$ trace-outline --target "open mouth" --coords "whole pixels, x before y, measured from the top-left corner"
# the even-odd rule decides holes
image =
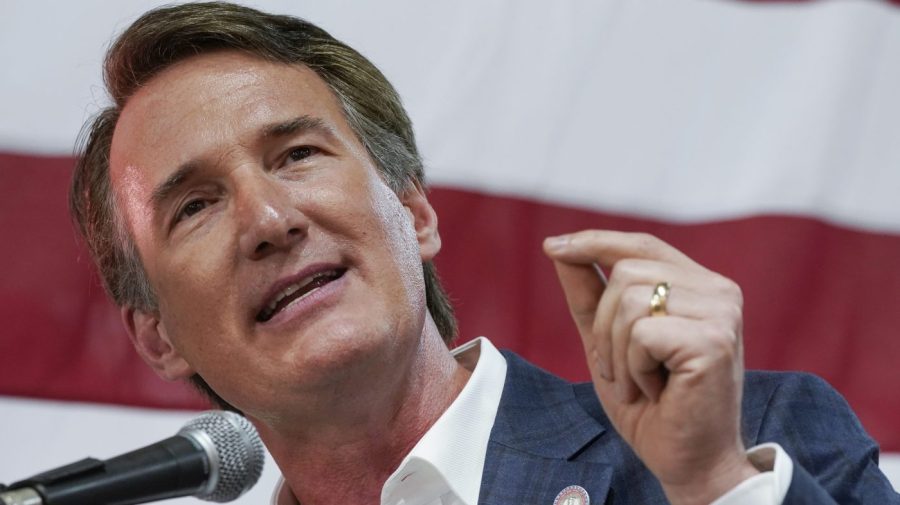
[[[302,279],[296,283],[287,286],[272,298],[270,302],[263,307],[256,316],[256,322],[268,322],[276,314],[292,303],[305,297],[316,290],[335,280],[339,279],[346,271],[345,267],[318,272]]]

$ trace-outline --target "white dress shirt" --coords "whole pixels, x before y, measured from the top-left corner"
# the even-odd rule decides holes
[[[490,432],[495,420],[506,376],[507,365],[504,358],[488,339],[480,337],[452,350],[453,355],[465,365],[475,363],[471,376],[459,395],[404,459],[382,487],[381,505],[477,505]],[[792,461],[778,444],[763,444],[748,451],[748,458],[762,473],[743,482],[715,501],[713,505],[780,505],[789,487],[792,474]],[[277,485],[271,505],[292,505],[297,503],[282,480]]]

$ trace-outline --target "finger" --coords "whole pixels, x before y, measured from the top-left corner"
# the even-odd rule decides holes
[[[608,366],[609,353],[608,348],[608,336],[602,335],[594,335],[592,330],[598,304],[606,287],[603,279],[599,278],[593,266],[567,264],[554,261],[554,266],[563,289],[570,312],[580,334],[589,364],[601,377],[608,378],[609,373]]]
[[[565,269],[561,265],[580,266],[594,266],[599,262],[608,266],[625,258],[646,256],[682,263],[696,268],[701,267],[672,247],[649,235],[608,231],[593,230],[545,239],[544,248],[547,255],[556,260],[557,271],[565,291],[570,310],[581,334],[589,362],[596,367],[600,375],[609,380],[615,380],[616,366],[611,364],[613,345],[610,340],[610,321],[618,303],[618,296],[606,296],[601,299],[602,289],[598,291],[596,282],[586,269]],[[626,380],[619,384],[623,397],[634,397],[635,388]]]
[[[590,330],[599,301],[606,286],[599,280],[593,267],[585,265],[576,265],[554,262],[554,266],[565,295],[568,306],[579,330]]]
[[[634,324],[643,318],[650,317],[650,303],[655,287],[648,284],[628,284],[622,291],[611,323],[610,338],[612,352],[613,370],[619,393],[624,401],[628,402],[636,400],[640,389],[646,394],[645,386],[653,388],[650,384],[641,384],[635,379],[633,387],[626,378],[635,374],[629,369],[630,361],[627,356],[633,333]],[[705,321],[719,321],[722,325],[730,327],[741,327],[741,312],[740,305],[729,299],[718,295],[694,291],[688,288],[673,287],[667,299],[666,308],[668,315],[690,320]],[[611,290],[604,296],[610,300],[613,295]],[[598,313],[605,310],[602,303]]]
[[[653,260],[637,259],[623,259],[616,263],[611,272],[609,284],[598,308],[595,323],[595,331],[600,328],[610,328],[612,349],[616,347],[616,335],[622,330],[614,324],[629,326],[638,317],[649,315],[652,290],[661,281],[666,281],[674,292],[669,296],[668,312],[693,318],[729,316],[740,318],[742,297],[736,284],[724,277],[708,270],[687,269],[668,263]],[[626,300],[628,312],[625,318],[621,317],[622,305]],[[636,286],[641,286],[640,290],[630,292],[627,298],[624,293]]]
[[[725,284],[730,281],[721,275],[703,268],[688,268],[668,262],[638,258],[625,258],[616,262],[610,270],[610,282],[615,282],[622,285],[633,284],[648,284],[655,285],[660,282],[665,282],[697,291],[707,291],[726,295]]]
[[[729,371],[736,366],[740,369],[740,340],[736,330],[716,321],[687,319],[676,316],[642,318],[635,322],[627,351],[628,368],[632,379],[643,394],[654,401],[658,401],[666,388],[671,385],[671,378],[685,373],[701,373],[717,366],[725,365]]]
[[[695,320],[720,320],[737,324],[741,322],[741,307],[734,300],[714,294],[695,291],[673,283],[666,301],[666,310],[667,314]],[[630,334],[632,326],[639,318],[651,316],[650,302],[655,290],[655,285],[647,284],[629,284],[622,290],[619,303],[612,319],[611,330],[613,345],[614,347],[622,336]],[[607,296],[612,295],[611,287]]]
[[[646,396],[657,388],[649,384],[653,376],[635,375],[628,358],[633,325],[638,319],[649,316],[649,302],[653,288],[647,284],[633,284],[617,282],[611,289],[602,303],[595,321],[595,331],[600,331],[599,327],[608,328],[612,366],[616,392],[620,401],[627,404],[638,400],[642,392]],[[643,379],[641,383],[637,379]],[[615,288],[615,295],[612,289]]]
[[[616,385],[623,398],[630,400],[637,399],[635,384],[628,384],[627,372],[624,368],[624,347],[617,343],[624,341],[621,337],[617,339],[616,329],[614,323],[622,301],[622,294],[631,286],[636,285],[645,286],[649,284],[649,279],[672,279],[675,283],[687,282],[683,269],[660,261],[628,258],[621,260],[613,267],[607,288],[597,308],[592,332],[597,335],[610,335],[600,348],[602,361],[610,364],[608,379],[614,380],[622,374],[626,379]],[[648,294],[645,307],[649,311],[649,298]]]
[[[654,321],[643,326],[633,336],[626,350],[626,357],[630,375],[642,394],[654,402],[658,402],[668,380],[668,370],[665,366],[666,361],[670,359],[677,349],[677,343],[672,334],[674,317],[667,317],[668,328]]]
[[[626,379],[616,384],[623,399],[632,400],[637,399],[637,389],[627,380],[627,371],[623,369],[624,363],[624,348],[617,345],[616,333],[613,324],[621,302],[622,293],[632,285],[647,285],[650,279],[673,279],[676,283],[687,282],[684,269],[670,264],[654,260],[634,259],[629,258],[618,261],[612,270],[607,288],[597,308],[592,331],[595,335],[610,335],[599,347],[602,362],[609,364],[609,374],[604,376],[610,380],[614,380],[622,374]],[[646,303],[649,311],[649,294]]]
[[[620,260],[627,258],[639,258],[656,260],[693,268],[700,267],[694,261],[670,245],[651,235],[640,233],[633,233],[605,230],[586,230],[570,234],[548,238],[545,242],[545,251],[553,260],[579,264],[599,263],[601,266],[610,267]]]

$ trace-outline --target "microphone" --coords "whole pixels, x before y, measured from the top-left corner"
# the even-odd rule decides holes
[[[0,505],[128,505],[192,495],[203,500],[218,502],[232,501],[252,487],[260,477],[264,462],[264,449],[256,430],[246,418],[233,412],[207,411],[185,424],[175,436],[105,461],[88,458],[39,474],[6,487],[0,486]]]

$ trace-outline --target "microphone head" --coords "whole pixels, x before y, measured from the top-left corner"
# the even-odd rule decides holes
[[[192,440],[202,446],[209,459],[210,465],[208,482],[195,496],[203,500],[217,502],[226,502],[234,500],[252,487],[258,480],[262,472],[265,456],[263,445],[255,428],[246,418],[234,412],[222,411],[208,411],[202,413],[184,425],[178,434]]]

